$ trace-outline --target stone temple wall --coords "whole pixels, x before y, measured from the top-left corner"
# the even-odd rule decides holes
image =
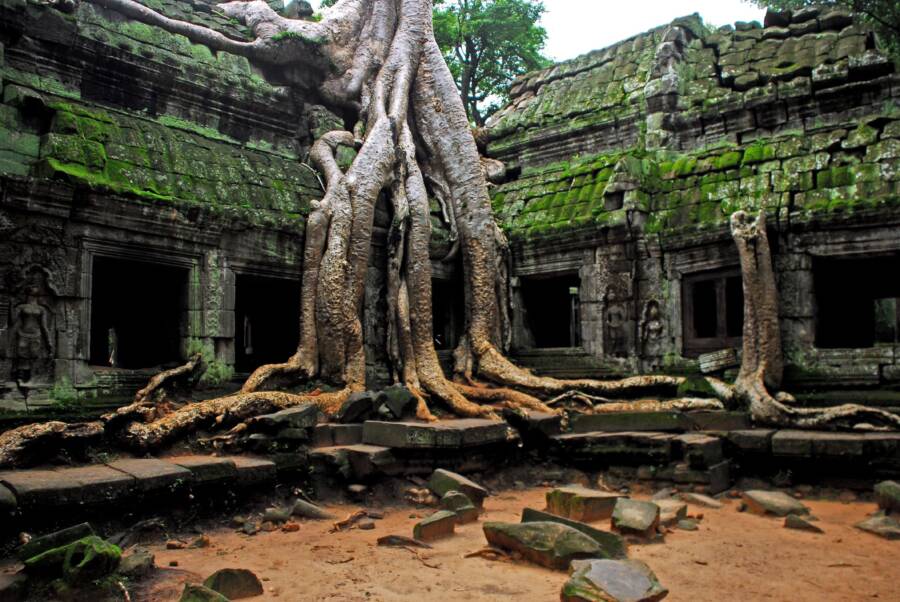
[[[316,173],[304,163],[311,141],[326,130],[343,129],[343,121],[298,93],[270,84],[242,58],[220,53],[82,1],[71,14],[28,0],[0,0],[0,403],[0,407],[15,409],[73,396],[72,387],[83,397],[126,398],[161,366],[180,362],[199,350],[214,367],[207,376],[224,384],[265,360],[287,357],[298,319],[299,283],[305,221],[310,201],[323,194]],[[155,0],[146,4],[169,16],[207,25],[234,37],[248,35],[232,22],[212,12],[212,1]],[[366,325],[376,341],[380,327],[378,296],[384,253],[375,250]],[[384,360],[372,350],[370,372],[376,383],[386,377]],[[271,332],[283,338],[278,349],[267,349],[262,342]],[[448,245],[438,235],[434,246],[437,254]],[[267,306],[281,322],[277,327],[265,312]],[[378,223],[383,227],[390,217],[379,210]],[[145,349],[138,348],[137,336],[148,341]]]
[[[513,243],[513,303],[526,303],[516,289],[529,279],[577,273],[580,337],[575,349],[535,350],[523,320],[516,324],[519,358],[548,373],[564,372],[568,357],[609,372],[698,370],[698,355],[711,367],[734,365],[734,356],[727,352],[710,357],[707,353],[740,348],[738,257],[728,230],[729,215],[739,209],[768,212],[779,282],[782,324],[791,387],[884,386],[900,382],[897,306],[900,287],[885,284],[900,267],[900,83],[895,64],[877,50],[874,36],[844,12],[811,9],[792,14],[769,14],[765,27],[752,22],[710,31],[693,15],[607,48],[520,78],[512,88],[512,101],[488,122],[488,154],[506,162],[514,176],[493,190],[494,211]]]

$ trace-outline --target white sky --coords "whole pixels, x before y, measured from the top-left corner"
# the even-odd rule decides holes
[[[732,24],[736,21],[763,20],[764,11],[743,0],[543,0],[546,10],[542,22],[548,33],[545,55],[556,61],[566,60],[593,50],[605,47],[657,26],[665,24],[678,17],[699,12],[706,23],[717,25]],[[314,7],[318,6],[318,0],[310,0]]]

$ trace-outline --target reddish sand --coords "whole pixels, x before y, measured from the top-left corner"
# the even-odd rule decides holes
[[[215,570],[227,567],[249,568],[262,578],[266,594],[253,600],[321,601],[380,601],[557,600],[566,574],[526,564],[464,557],[486,545],[479,523],[459,527],[455,537],[436,542],[433,549],[413,551],[375,546],[378,537],[389,534],[411,535],[414,514],[423,516],[429,512],[407,507],[387,508],[385,520],[376,521],[376,529],[330,533],[328,522],[303,521],[298,533],[264,532],[251,537],[224,529],[209,531],[212,545],[204,549],[167,550],[161,545],[151,546],[162,568],[177,560],[178,569],[164,569],[161,576],[136,596],[136,600],[177,601],[184,581],[199,581]],[[852,527],[875,509],[873,504],[807,501],[825,535],[783,529],[781,520],[736,512],[736,502],[729,500],[721,510],[690,507],[689,513],[705,515],[697,532],[676,531],[667,535],[665,543],[630,546],[630,556],[646,561],[670,591],[669,602],[778,600],[795,602],[831,600],[900,600],[900,580],[896,579],[900,558],[900,542],[886,541]],[[502,493],[487,500],[483,520],[518,521],[522,507],[543,508],[544,488]],[[331,506],[329,510],[342,517],[358,508],[351,506]]]

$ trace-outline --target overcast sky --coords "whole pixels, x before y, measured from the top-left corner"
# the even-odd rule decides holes
[[[670,21],[677,17],[699,12],[705,22],[717,25],[732,24],[736,21],[762,20],[765,12],[743,0],[544,0],[546,11],[542,22],[548,33],[545,55],[557,61],[568,59],[598,48],[602,48]],[[314,7],[318,6],[318,0],[311,0]]]

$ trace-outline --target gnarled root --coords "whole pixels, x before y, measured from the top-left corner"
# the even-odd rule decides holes
[[[737,385],[739,395],[749,402],[751,414],[755,422],[767,426],[804,429],[845,429],[875,431],[900,430],[900,416],[884,410],[862,406],[857,404],[845,404],[832,407],[810,408],[792,407],[772,396],[760,376],[740,380]]]
[[[197,353],[186,363],[178,367],[161,372],[152,377],[146,386],[137,392],[134,399],[134,403],[149,403],[162,401],[168,393],[168,388],[184,383],[191,387],[200,379],[207,368],[201,354]]]
[[[313,402],[327,416],[333,415],[348,398],[353,391],[348,387],[338,392],[302,395],[279,392],[265,392],[243,393],[190,404],[149,423],[130,422],[114,435],[127,446],[137,451],[144,452],[162,447],[189,433],[208,428],[231,425],[251,417]]]
[[[77,423],[69,424],[57,421],[25,425],[0,433],[0,467],[9,467],[26,466],[42,459],[46,459],[62,449],[68,450],[75,444],[82,446],[99,442],[103,435],[103,425],[99,422]]]

